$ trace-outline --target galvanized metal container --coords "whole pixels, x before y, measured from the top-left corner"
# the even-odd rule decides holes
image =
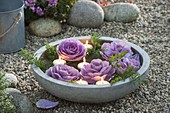
[[[8,53],[15,52],[19,50],[25,46],[25,33],[24,16],[24,4],[23,0],[0,0],[0,54],[3,53]]]

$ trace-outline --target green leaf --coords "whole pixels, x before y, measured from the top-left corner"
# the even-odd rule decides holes
[[[93,47],[94,49],[101,48],[101,47],[102,43],[101,45],[102,41],[100,38],[101,36],[102,35],[96,32],[94,32],[94,33],[91,37],[91,41],[93,45]]]
[[[103,42],[100,38],[101,34],[98,34],[96,31],[91,37],[91,42],[93,46],[93,48],[88,50],[87,55],[87,59],[90,61],[97,58],[101,58],[102,60],[101,54],[100,56],[101,47]]]
[[[117,77],[111,80],[110,84],[112,85],[113,84],[117,82],[122,80],[122,77],[120,76]]]
[[[22,54],[26,59],[28,62],[28,63],[33,64],[34,64],[42,70],[45,71],[47,68],[47,64],[44,63],[46,62],[41,61],[38,59],[33,56],[35,55],[30,54],[27,50],[21,49],[22,53]]]
[[[113,54],[109,60],[110,65],[112,65],[112,67],[120,67],[120,64],[119,63],[121,58],[125,56],[126,54],[126,52],[121,52],[121,53],[114,55]]]
[[[115,56],[115,57],[119,59],[120,59],[126,55],[128,53],[126,52],[122,52],[118,54]]]
[[[46,42],[45,44],[46,48],[46,52],[45,50],[44,54],[47,59],[52,61],[56,59],[57,55],[57,52],[56,47],[50,45]]]

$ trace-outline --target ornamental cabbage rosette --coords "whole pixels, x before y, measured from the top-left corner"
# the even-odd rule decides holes
[[[48,69],[46,72],[47,75],[55,79],[65,81],[70,81],[79,80],[80,78],[80,74],[78,70],[73,67],[67,65],[61,64],[57,65],[56,65]]]
[[[105,61],[103,61],[100,59],[93,59],[90,64],[86,65],[85,64],[83,68],[82,68],[80,73],[81,73],[83,79],[87,81],[90,84],[94,84],[101,79],[102,76],[104,80],[109,81],[114,77],[115,70],[110,64],[109,66],[109,62]]]
[[[85,58],[86,52],[87,50],[85,48],[83,43],[82,43],[78,40],[68,39],[70,40],[66,40],[62,42],[61,43],[58,47],[58,48],[57,52],[60,57],[65,60],[70,61],[78,61],[82,59],[84,56]]]
[[[126,56],[122,58],[120,62],[118,64],[122,65],[119,67],[117,67],[117,72],[120,73],[124,73],[127,67],[129,67],[133,66],[134,69],[132,70],[136,71],[141,67],[140,63],[140,59],[139,54],[131,55],[132,54],[127,54]]]
[[[104,59],[109,60],[110,59],[112,55],[116,55],[122,52],[125,52],[133,54],[133,53],[130,46],[126,43],[123,41],[114,41],[110,43],[104,43],[101,48],[102,50],[100,53]]]

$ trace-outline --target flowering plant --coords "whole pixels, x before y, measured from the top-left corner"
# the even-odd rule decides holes
[[[77,0],[25,0],[25,14],[26,22],[30,23],[29,22],[36,19],[40,17],[49,17],[63,21],[66,21],[67,18],[70,10],[72,6]]]

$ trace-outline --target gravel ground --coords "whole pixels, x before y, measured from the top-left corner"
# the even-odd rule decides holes
[[[27,95],[30,99],[33,104],[36,113],[57,113],[55,112],[63,113],[61,112],[70,113],[84,113],[121,112],[133,112],[166,113],[170,113],[170,98],[169,94],[170,84],[170,29],[170,23],[167,22],[168,14],[170,17],[170,3],[167,2],[170,0],[138,0],[136,3],[141,10],[141,14],[139,18],[136,22],[128,23],[105,22],[100,28],[93,29],[89,28],[78,28],[71,26],[67,25],[63,25],[62,33],[53,37],[43,38],[34,36],[26,32],[26,37],[27,43],[25,49],[26,49],[33,53],[39,48],[44,45],[44,42],[50,42],[55,41],[59,39],[66,38],[74,36],[86,35],[90,35],[94,32],[100,33],[104,36],[108,36],[127,40],[136,44],[140,46],[147,51],[151,59],[150,71],[147,78],[148,84],[146,85],[142,85],[136,90],[130,94],[122,98],[112,102],[100,104],[83,104],[75,103],[63,100],[59,98],[53,96],[40,87],[36,81],[32,72],[29,65],[24,61],[20,51],[16,53],[6,54],[0,54],[0,70],[5,72],[12,73],[16,75],[19,81],[17,88],[23,93]],[[59,106],[53,109],[49,110],[42,110],[36,108],[35,104],[38,100],[43,98],[60,102]]]

